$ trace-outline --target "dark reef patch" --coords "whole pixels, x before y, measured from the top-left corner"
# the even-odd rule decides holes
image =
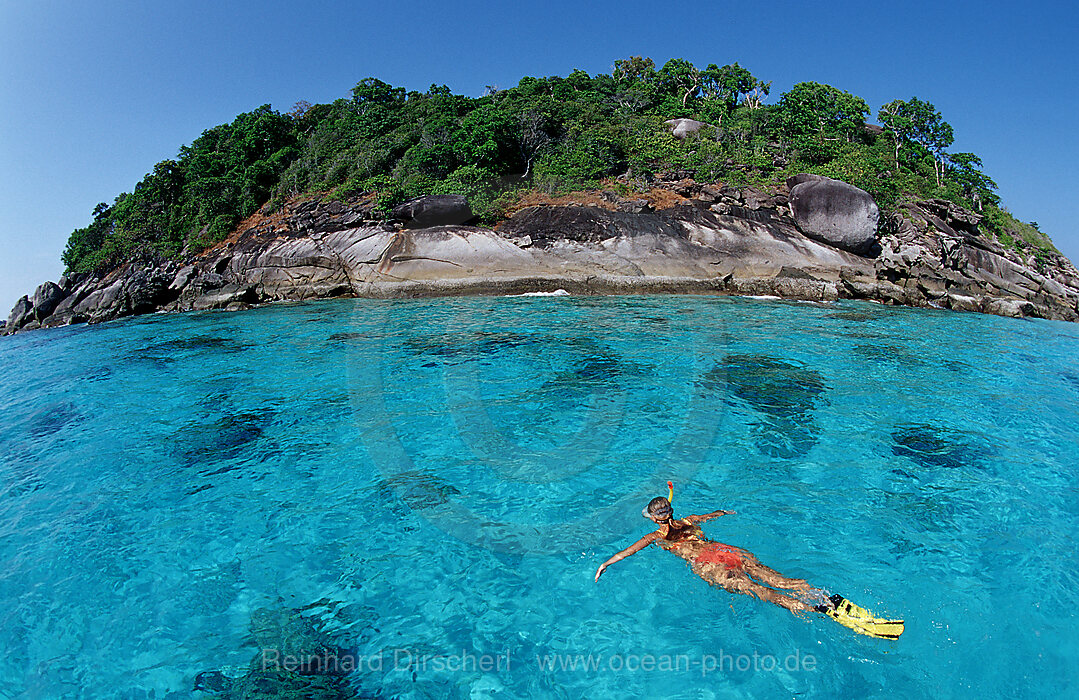
[[[369,337],[368,334],[356,332],[339,332],[330,335],[327,340],[331,342],[340,342],[354,340],[361,340]]]
[[[787,418],[770,418],[752,424],[751,428],[757,448],[764,454],[772,457],[791,459],[806,455],[818,441],[820,430],[813,421],[797,421]]]
[[[849,321],[860,322],[865,322],[877,319],[879,315],[874,313],[862,311],[839,311],[826,315],[826,318]]]
[[[147,354],[155,356],[178,354],[188,352],[205,352],[210,351],[228,353],[242,352],[247,346],[236,343],[227,338],[209,335],[196,335],[192,336],[163,341],[146,346],[138,350],[136,354]]]
[[[912,424],[899,427],[891,433],[892,443],[892,453],[897,456],[905,457],[928,469],[956,469],[966,467],[984,468],[989,448],[970,436],[950,428],[925,424]]]
[[[227,338],[213,335],[198,335],[167,340],[146,345],[128,354],[128,360],[148,363],[164,370],[181,359],[185,355],[207,353],[226,355],[236,354],[245,351],[249,346],[237,343]]]
[[[178,455],[185,466],[198,465],[209,468],[221,460],[236,458],[251,448],[264,434],[267,428],[274,420],[274,411],[264,410],[228,413],[216,420],[199,423],[193,423],[183,427],[174,434],[172,442]],[[210,471],[211,475],[231,469],[219,467]]]
[[[825,401],[824,395],[827,389],[821,374],[802,365],[761,354],[738,354],[728,356],[705,375],[698,385],[708,388],[724,388],[733,396],[744,401],[758,411],[779,418],[794,418],[803,416]]]
[[[213,670],[202,671],[194,677],[192,690],[225,700],[269,700],[273,698],[303,698],[307,700],[324,700],[374,696],[353,684],[364,682],[356,673],[363,670],[363,659],[356,648],[343,646],[325,623],[326,614],[308,614],[315,608],[328,608],[328,613],[333,613],[333,605],[320,601],[314,605],[291,609],[260,608],[252,613],[247,642],[258,650],[245,672]]]
[[[618,379],[627,373],[627,369],[615,354],[602,351],[594,351],[577,360],[573,368],[556,374],[554,378],[544,383],[541,392],[557,392],[578,393],[582,391],[609,388],[612,381]]]
[[[420,510],[436,507],[447,503],[452,497],[461,494],[457,488],[445,482],[435,475],[425,470],[408,470],[387,478],[380,480],[377,490],[378,497],[383,503],[382,507],[398,499],[411,509]]]
[[[970,373],[971,367],[966,363],[959,360],[947,359],[941,361],[941,366],[951,372],[962,374]]]
[[[720,361],[695,384],[707,392],[724,391],[733,399],[740,400],[764,415],[764,419],[753,424],[752,429],[758,449],[764,454],[777,457],[792,458],[805,455],[818,442],[819,430],[813,419],[813,410],[827,402],[826,393],[827,387],[821,374],[800,364],[761,354],[733,354]]]
[[[31,416],[26,427],[26,431],[32,438],[42,438],[52,436],[67,427],[76,424],[81,420],[82,416],[73,403],[69,402],[56,402],[40,409]]]
[[[404,350],[414,356],[426,358],[436,358],[445,363],[451,361],[464,362],[487,358],[508,349],[537,345],[543,342],[543,338],[539,336],[506,331],[483,331],[471,333],[449,333],[410,338],[403,342]]]
[[[881,343],[873,344],[859,344],[854,347],[854,353],[864,359],[879,363],[892,363],[904,366],[920,366],[926,364],[923,359],[902,345]]]
[[[566,396],[610,388],[615,380],[644,371],[642,367],[624,362],[616,353],[587,337],[557,336],[501,331],[458,334],[444,334],[405,340],[404,347],[408,353],[424,361],[419,366],[430,367],[477,362],[491,363],[499,360],[501,354],[514,351],[527,362],[538,361],[565,368],[557,372],[539,388],[538,393],[548,395],[557,393]]]

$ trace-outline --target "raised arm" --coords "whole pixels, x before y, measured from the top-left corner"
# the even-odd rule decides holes
[[[658,531],[646,535],[629,547],[619,552],[600,565],[595,576],[596,582],[608,566],[625,558],[641,550],[656,540],[659,535]]]
[[[693,523],[698,523],[703,522],[722,516],[736,514],[735,511],[723,510],[718,510],[710,513],[699,515],[693,515],[685,517],[683,520]]]

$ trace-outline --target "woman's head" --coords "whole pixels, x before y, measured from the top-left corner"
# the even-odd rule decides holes
[[[652,499],[648,504],[642,514],[658,523],[664,522],[673,517],[673,509],[669,500],[665,497],[660,496]]]

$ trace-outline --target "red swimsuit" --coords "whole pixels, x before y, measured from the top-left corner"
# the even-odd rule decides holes
[[[737,569],[742,567],[742,558],[738,551],[727,545],[720,543],[709,543],[698,555],[695,559],[696,563],[705,564],[720,564],[725,566],[729,569]]]

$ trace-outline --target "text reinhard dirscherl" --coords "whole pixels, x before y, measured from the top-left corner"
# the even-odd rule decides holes
[[[693,672],[706,676],[710,673],[798,671],[811,672],[817,670],[817,659],[811,654],[803,654],[800,649],[786,655],[761,654],[755,650],[752,654],[731,654],[720,648],[717,653],[692,656],[688,654],[558,654],[538,655],[534,657],[535,668],[542,672],[588,673]],[[337,675],[369,671],[401,671],[414,673],[507,672],[521,665],[512,660],[508,650],[499,654],[477,653],[466,650],[442,654],[423,653],[408,649],[389,649],[366,655],[355,653],[330,653],[302,656],[284,654],[274,649],[263,649],[261,663],[263,671],[279,670],[304,674],[328,674]]]

